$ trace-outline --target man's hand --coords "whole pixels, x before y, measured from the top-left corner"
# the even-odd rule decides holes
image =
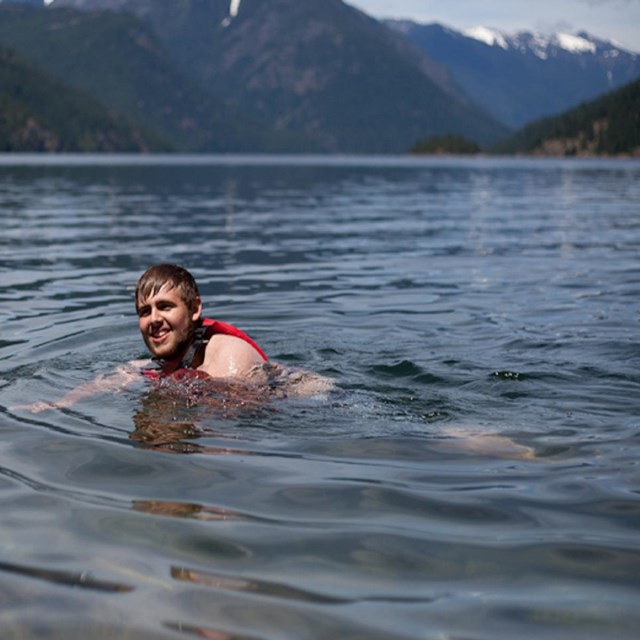
[[[28,411],[32,413],[40,413],[47,410],[68,408],[71,403],[65,402],[64,399],[56,402],[37,402],[26,405],[19,405],[8,407],[12,411]]]
[[[139,360],[130,362],[117,368],[114,374],[108,375],[98,375],[92,382],[86,383],[72,390],[59,400],[54,402],[37,402],[30,404],[10,407],[10,410],[28,411],[32,413],[40,413],[47,410],[69,408],[77,402],[100,393],[120,391],[136,380],[140,378],[140,369],[149,361]]]

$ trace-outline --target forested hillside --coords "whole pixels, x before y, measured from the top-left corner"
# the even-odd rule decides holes
[[[497,151],[504,153],[523,153],[543,155],[575,155],[580,156],[603,155],[627,155],[640,156],[640,79],[591,102],[585,103],[557,117],[543,119],[529,125],[497,147]]]
[[[199,87],[178,70],[162,44],[145,24],[131,14],[108,11],[80,11],[68,8],[46,9],[23,5],[0,4],[0,42],[18,50],[20,54],[55,77],[90,94],[101,103],[156,131],[176,149],[184,151],[243,151],[257,148],[286,150],[288,146],[284,135],[273,134],[267,126],[262,126],[243,116],[240,108],[232,108]]]
[[[108,111],[91,97],[56,80],[24,60],[10,49],[0,45],[0,151],[12,151],[85,152],[94,151],[129,152],[170,150],[171,146],[156,135],[145,130],[113,112]]]

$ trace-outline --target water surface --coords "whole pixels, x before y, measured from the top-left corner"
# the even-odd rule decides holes
[[[640,511],[638,463],[640,450],[640,167],[639,161],[272,157],[4,156],[0,158],[0,602],[2,638],[220,638],[231,639],[368,638],[494,640],[520,638],[635,638],[639,627]],[[278,362],[334,378],[337,391],[308,398],[287,397],[244,408],[233,402],[200,402],[143,381],[115,393],[98,394],[66,409],[32,413],[15,407],[37,401],[50,401],[144,353],[133,309],[132,292],[141,271],[160,260],[184,264],[198,279],[208,315],[240,325]]]

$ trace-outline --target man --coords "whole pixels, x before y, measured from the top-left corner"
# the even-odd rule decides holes
[[[140,372],[150,378],[178,376],[192,370],[196,376],[238,381],[247,381],[253,384],[264,384],[268,378],[263,366],[268,360],[266,355],[248,335],[230,324],[202,317],[202,304],[195,280],[187,270],[172,264],[159,264],[148,269],[139,279],[135,294],[135,301],[141,335],[153,358],[152,365],[145,361],[134,361],[118,368],[115,374],[102,376],[69,392],[60,400],[53,403],[37,403],[19,408],[37,412],[52,408],[67,408],[79,401],[97,393],[119,391],[140,377]]]
[[[267,361],[267,357],[257,344],[243,332],[229,324],[202,317],[202,305],[198,289],[194,279],[188,271],[178,266],[169,264],[159,264],[148,269],[140,278],[136,288],[135,299],[140,331],[145,343],[155,360],[157,368],[144,370],[153,377],[170,375],[179,370],[190,369],[199,371],[213,378],[247,378]]]

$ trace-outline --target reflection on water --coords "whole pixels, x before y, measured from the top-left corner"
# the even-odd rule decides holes
[[[637,636],[640,508],[638,488],[640,267],[640,164],[636,161],[547,161],[484,159],[196,157],[10,157],[0,157],[0,319],[0,590],[3,638],[307,638],[631,639]],[[252,334],[276,364],[265,385],[238,385],[194,379],[169,382],[144,380],[36,414],[16,407],[59,400],[72,390],[142,355],[132,302],[134,282],[147,265],[161,261],[180,262],[195,272],[208,315],[232,322]],[[336,383],[306,392],[325,377]]]
[[[108,592],[128,592],[134,588],[127,585],[98,580],[84,573],[76,574],[63,571],[46,570],[39,568],[22,566],[4,562],[0,562],[0,571],[18,574],[58,584]]]
[[[134,510],[156,515],[183,518],[193,518],[203,520],[216,520],[243,519],[243,515],[228,509],[218,508],[190,503],[182,503],[173,501],[143,500],[135,500],[132,505]],[[205,453],[215,453],[206,450]],[[233,452],[229,449],[228,453]]]
[[[247,411],[257,412],[264,409],[266,398],[261,403],[262,390],[251,385],[201,380],[196,379],[185,383],[171,380],[154,381],[154,389],[140,397],[139,407],[134,414],[133,421],[135,428],[131,434],[131,439],[146,446],[182,453],[208,452],[215,453],[218,448],[203,447],[192,441],[200,437],[202,432],[199,426],[199,414],[203,407],[209,408],[219,419],[225,420],[243,411],[245,402],[243,398],[245,390],[247,397]],[[226,449],[220,449],[223,454]]]
[[[229,453],[232,449],[199,445],[191,441],[205,434],[225,437],[224,430],[208,428],[205,432],[200,426],[203,417],[224,422],[234,418],[257,421],[268,412],[278,410],[276,402],[288,398],[325,397],[336,391],[332,380],[309,371],[292,370],[275,363],[267,363],[255,368],[247,379],[242,381],[214,380],[196,371],[178,372],[182,375],[154,380],[150,391],[142,395],[139,402],[140,407],[133,417],[135,428],[131,435],[132,439],[147,446],[182,453]]]

